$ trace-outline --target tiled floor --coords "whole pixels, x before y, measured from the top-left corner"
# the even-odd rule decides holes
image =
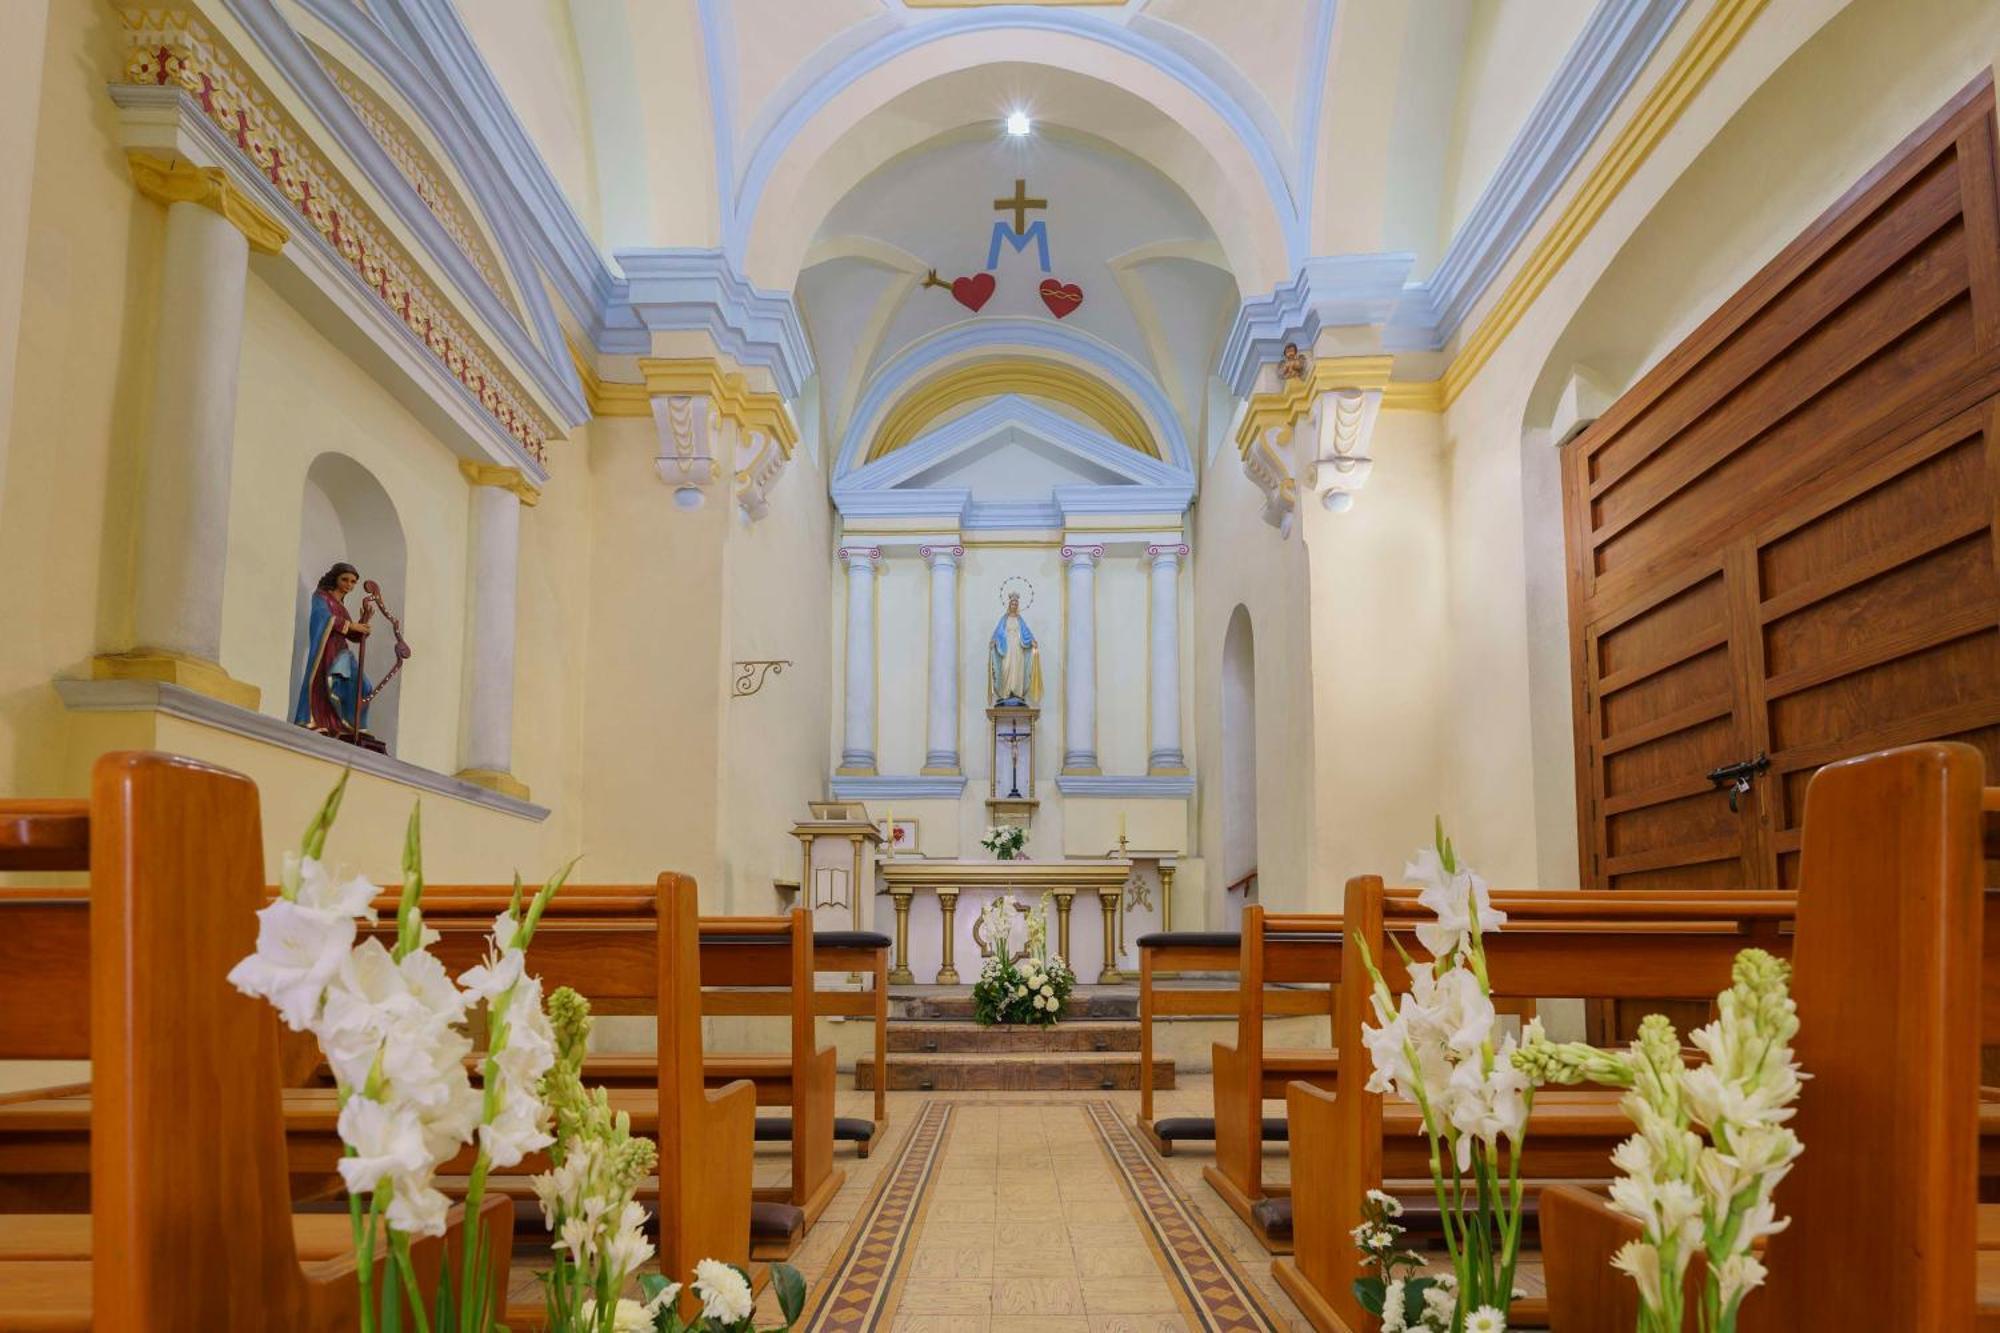
[[[1090,1105],[1108,1105],[1107,1118],[1128,1126],[1138,1110],[1136,1092],[1094,1091],[1069,1093],[889,1093],[890,1130],[867,1160],[842,1147],[835,1158],[848,1178],[791,1261],[810,1285],[808,1330],[872,1329],[887,1333],[1178,1333],[1182,1330],[1310,1328],[1270,1275],[1270,1256],[1200,1176],[1213,1157],[1206,1145],[1182,1148],[1167,1159],[1141,1147],[1121,1170],[1113,1135],[1100,1130]],[[1161,1230],[1147,1219],[1161,1212],[1157,1190],[1150,1210],[1135,1201],[1133,1165],[1163,1175],[1170,1207],[1186,1211],[1182,1250],[1214,1248],[1250,1297],[1237,1321],[1216,1315],[1227,1301],[1200,1308],[1187,1269],[1172,1262]],[[1208,1115],[1212,1083],[1206,1075],[1182,1075],[1178,1089],[1156,1095],[1155,1115]],[[759,1145],[757,1183],[783,1184],[789,1170],[782,1145]],[[950,1106],[934,1145],[910,1142],[931,1104]],[[514,1301],[538,1302],[531,1258],[517,1266]],[[871,1115],[872,1094],[844,1090],[841,1114]],[[1267,1178],[1284,1181],[1288,1162],[1281,1147],[1268,1151]],[[759,1308],[759,1325],[778,1322],[768,1291]],[[900,1184],[909,1205],[883,1213]],[[873,1236],[877,1249],[855,1260]],[[908,1179],[885,1179],[900,1168]]]

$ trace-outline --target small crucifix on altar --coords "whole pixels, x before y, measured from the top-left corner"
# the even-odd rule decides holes
[[[987,803],[994,822],[1026,822],[1037,806],[1034,777],[1034,729],[1040,709],[1019,704],[990,707],[987,712],[992,728],[992,773],[991,792]]]

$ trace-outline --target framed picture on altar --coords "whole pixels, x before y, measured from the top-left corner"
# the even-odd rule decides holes
[[[874,822],[882,834],[884,851],[897,855],[915,854],[918,850],[918,820],[897,818],[892,821],[881,818]]]

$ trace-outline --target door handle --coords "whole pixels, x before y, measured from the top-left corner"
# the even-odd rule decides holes
[[[1750,792],[1754,779],[1769,769],[1771,762],[1765,753],[1760,752],[1754,758],[1720,766],[1706,773],[1707,778],[1716,788],[1727,790],[1729,810],[1738,812],[1740,795]]]

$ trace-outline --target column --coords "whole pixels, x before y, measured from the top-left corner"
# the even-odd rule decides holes
[[[1145,551],[1150,561],[1150,678],[1149,689],[1151,746],[1147,770],[1153,775],[1184,775],[1187,771],[1181,743],[1181,713],[1179,655],[1181,643],[1178,584],[1179,566],[1190,550],[1185,544],[1148,546]]]
[[[930,646],[926,761],[922,771],[924,775],[957,776],[961,773],[959,750],[959,672],[958,563],[965,551],[962,545],[922,546],[919,551],[930,569]]]
[[[882,553],[879,547],[840,547],[837,553],[848,572],[843,751],[837,773],[849,776],[873,776],[876,772],[875,742],[876,728],[875,603],[875,577]]]
[[[523,506],[538,503],[539,493],[517,468],[464,460],[460,472],[473,487],[470,610],[467,632],[467,714],[458,777],[525,801],[529,789],[512,775],[511,736],[514,703],[520,513]]]
[[[1064,774],[1099,774],[1095,745],[1095,704],[1096,682],[1094,572],[1104,550],[1103,546],[1063,546],[1060,551],[1067,567],[1067,628],[1065,650]]]
[[[1116,984],[1126,979],[1118,965],[1118,944],[1117,939],[1121,891],[1116,889],[1099,889],[1099,898],[1103,916],[1103,965],[1096,984]]]
[[[940,887],[936,889],[941,915],[941,963],[935,977],[935,985],[955,985],[959,983],[959,974],[955,966],[955,908],[959,890],[955,887]]]
[[[258,706],[258,690],[228,676],[219,663],[238,376],[249,250],[275,255],[288,238],[285,230],[231,184],[222,169],[135,154],[129,164],[139,192],[167,205],[137,537],[132,651],[98,657],[93,673],[102,678],[140,678],[171,682],[249,709]]]

